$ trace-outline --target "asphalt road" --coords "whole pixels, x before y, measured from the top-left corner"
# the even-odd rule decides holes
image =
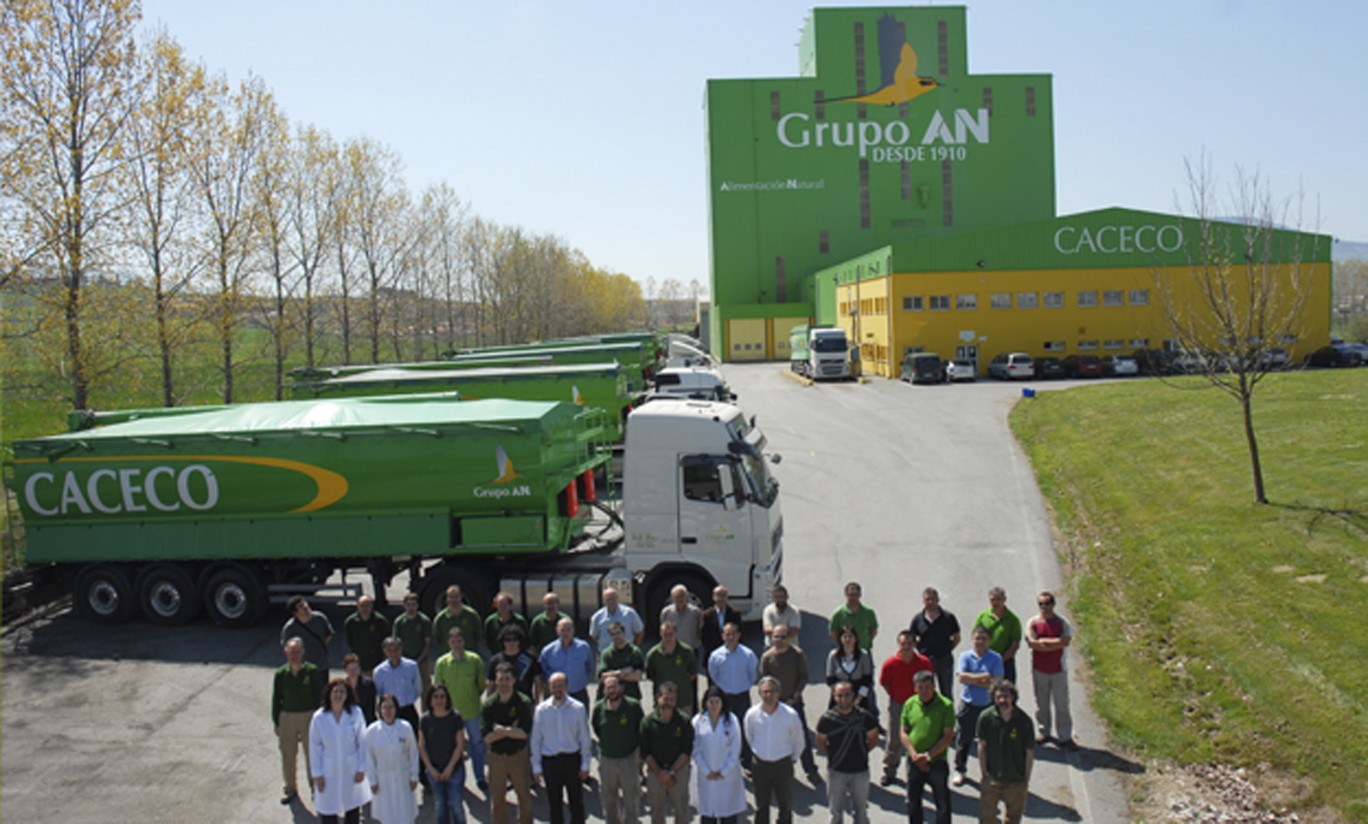
[[[829,647],[825,617],[840,604],[842,583],[857,579],[884,627],[874,646],[877,659],[893,653],[896,632],[919,609],[921,588],[933,584],[964,625],[985,606],[987,587],[1005,586],[1011,607],[1029,616],[1035,592],[1061,584],[1047,523],[1029,468],[1004,423],[1021,386],[982,382],[974,385],[913,387],[875,378],[871,383],[803,386],[786,378],[775,364],[725,367],[745,409],[755,414],[783,463],[776,467],[785,519],[786,583],[806,618],[802,639],[815,673],[806,694],[811,722],[828,697],[819,675]],[[186,628],[162,629],[137,621],[117,628],[87,624],[67,611],[7,632],[2,644],[3,760],[0,766],[0,814],[6,821],[312,821],[307,805],[279,806],[279,760],[267,710],[272,669],[280,664],[277,617],[251,630],[222,630],[202,620]],[[1120,774],[1135,767],[1109,754],[1080,682],[1075,681],[1073,706],[1082,752],[1043,749],[1033,781],[1027,819],[1100,822],[1126,820]],[[906,820],[904,792],[898,787],[871,793],[872,821]],[[794,812],[800,820],[826,819],[824,794],[801,783]],[[972,782],[955,794],[955,821],[976,820],[977,791]],[[488,822],[488,810],[470,779],[467,798],[471,820]],[[1035,706],[1026,680],[1022,705]],[[546,821],[545,803],[538,797],[537,817]],[[759,629],[750,627],[746,639],[757,642]],[[591,793],[590,814],[602,817]],[[339,632],[343,613],[330,613]],[[430,802],[419,821],[431,820]]]

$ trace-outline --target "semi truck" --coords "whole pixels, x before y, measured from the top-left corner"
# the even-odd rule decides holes
[[[608,363],[444,370],[379,367],[356,373],[318,379],[297,378],[292,384],[291,396],[295,399],[372,396],[456,391],[465,400],[496,398],[523,400],[564,400],[586,407],[602,409],[611,416],[619,439],[624,435],[626,415],[640,398],[639,393],[628,392],[625,370],[616,361]]]
[[[716,584],[726,585],[749,620],[757,617],[773,584],[781,580],[783,526],[776,482],[768,470],[764,435],[732,405],[695,401],[649,404],[629,416],[620,498],[609,502],[595,483],[595,472],[608,460],[611,431],[602,414],[570,403],[502,400],[462,401],[453,393],[260,403],[188,409],[13,443],[12,473],[30,567],[45,566],[70,577],[76,611],[93,620],[119,623],[138,613],[163,626],[187,623],[203,609],[220,626],[250,626],[290,594],[318,592],[339,574],[369,573],[379,603],[392,579],[406,571],[409,586],[435,615],[447,587],[458,583],[471,603],[486,603],[495,591],[511,592],[519,606],[539,604],[543,593],[556,591],[570,615],[587,619],[603,586],[614,586],[649,619],[658,614],[674,584],[683,584],[703,602]]]
[[[842,328],[800,325],[792,328],[790,335],[790,359],[791,369],[801,375],[816,380],[846,379],[851,377],[848,340]]]

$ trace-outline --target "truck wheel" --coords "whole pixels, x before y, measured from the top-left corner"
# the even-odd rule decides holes
[[[236,628],[251,626],[263,617],[268,606],[268,597],[265,585],[258,576],[241,567],[230,567],[219,570],[210,577],[204,593],[204,606],[215,623],[220,626]]]
[[[140,597],[143,614],[151,623],[164,626],[177,626],[186,624],[198,616],[201,606],[201,597],[189,572],[180,566],[169,564],[157,564],[143,573],[140,589]]]
[[[75,610],[85,619],[103,623],[121,623],[131,618],[137,606],[135,589],[127,573],[122,568],[106,565],[96,565],[83,570],[76,579],[73,595]]]

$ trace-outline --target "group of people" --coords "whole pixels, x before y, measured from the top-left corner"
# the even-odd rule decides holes
[[[763,612],[764,650],[758,653],[741,642],[741,618],[724,587],[715,587],[707,610],[691,602],[689,589],[677,585],[659,617],[659,642],[642,652],[646,623],[608,587],[583,639],[554,592],[544,594],[543,612],[530,621],[513,610],[513,597],[500,592],[483,620],[454,585],[447,590],[445,608],[430,620],[410,592],[392,626],[365,595],[345,623],[344,675],[329,679],[330,621],[296,596],[281,636],[286,662],[276,673],[271,711],[282,755],[285,805],[297,801],[297,750],[303,745],[315,806],[324,821],[357,821],[363,805],[384,824],[415,821],[419,783],[431,791],[438,824],[465,822],[466,759],[497,823],[509,822],[508,789],[514,790],[518,824],[532,822],[532,786],[544,786],[552,824],[585,822],[585,788],[595,785],[590,768],[597,754],[599,796],[608,824],[637,822],[643,783],[653,824],[688,822],[694,810],[707,822],[734,822],[750,808],[745,784],[750,783],[756,824],[791,822],[796,770],[800,765],[812,786],[827,784],[830,821],[868,822],[871,753],[883,743],[881,786],[904,783],[898,768],[905,763],[909,821],[924,820],[923,791],[929,787],[936,822],[950,822],[952,789],[966,783],[969,755],[978,757],[981,822],[996,821],[1000,803],[1010,823],[1021,820],[1036,747],[1054,738],[1062,748],[1074,749],[1064,654],[1073,634],[1050,593],[1040,593],[1038,614],[1024,624],[1006,606],[1006,593],[997,586],[970,629],[972,647],[957,654],[961,626],[931,587],[923,592],[923,607],[897,636],[897,651],[876,667],[871,652],[880,624],[854,581],[828,622],[833,648],[823,668],[831,697],[810,728],[803,698],[811,667],[798,642],[803,618],[780,584]],[[1031,670],[1038,706],[1034,722],[1017,708],[1016,655],[1023,641],[1032,652]],[[826,755],[826,776],[818,768],[813,750]],[[878,707],[880,690],[887,703],[886,728]],[[643,681],[652,685],[649,709],[643,697]],[[431,663],[439,644],[449,650]]]

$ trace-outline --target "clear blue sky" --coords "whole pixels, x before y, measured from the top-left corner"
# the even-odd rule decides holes
[[[691,0],[687,2],[601,2],[257,0],[212,3],[183,0],[144,0],[145,21],[164,24],[190,55],[235,81],[252,72],[264,78],[293,122],[315,124],[340,140],[366,135],[399,152],[412,190],[444,179],[484,218],[562,237],[600,266],[646,280],[708,281],[703,94],[706,79],[795,76],[799,33],[812,5],[788,0]],[[1307,214],[1301,225],[1349,241],[1368,241],[1368,49],[1368,3],[1156,0],[1144,3],[986,0],[968,6],[969,68],[972,73],[1048,73],[1053,75],[1058,212],[1064,214],[1112,206],[1171,212],[1184,192],[1184,160],[1207,152],[1226,182],[1237,165],[1260,172],[1279,197],[1304,192]]]

